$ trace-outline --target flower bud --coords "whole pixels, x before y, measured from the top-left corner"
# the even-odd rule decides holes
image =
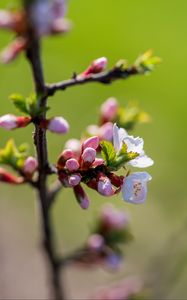
[[[2,28],[11,29],[13,25],[13,17],[12,13],[11,13],[8,11],[4,10],[0,10],[0,28]]]
[[[89,206],[89,199],[87,195],[81,185],[76,185],[78,186],[74,187],[74,193],[77,200],[77,201],[81,207],[83,209],[87,209]]]
[[[106,227],[109,229],[116,230],[120,230],[127,226],[129,222],[129,216],[125,213],[121,211],[116,209],[113,205],[108,204],[104,206],[101,212],[101,221],[104,227]]]
[[[22,127],[26,127],[31,121],[31,118],[27,117],[18,117],[14,115],[10,114],[8,114],[1,117],[0,118],[0,127],[1,127],[7,130],[11,130]]]
[[[61,154],[61,155],[65,161],[74,157],[74,154],[72,150],[70,149],[65,149]]]
[[[96,150],[98,148],[99,144],[99,138],[98,136],[94,136],[92,137],[91,137],[84,141],[83,145],[82,146],[83,150],[87,148],[92,148]]]
[[[83,151],[82,158],[85,164],[86,163],[93,163],[96,157],[96,150],[92,148],[89,147],[87,148]]]
[[[99,126],[95,125],[89,125],[86,129],[86,131],[89,135],[94,136],[98,135],[97,136],[100,134],[99,133],[99,128],[100,130]]]
[[[0,59],[2,62],[3,63],[8,63],[15,59],[22,51],[26,49],[27,45],[27,42],[25,38],[19,37],[18,37],[6,48],[4,50],[1,54]]]
[[[24,179],[23,181],[23,178],[19,177],[17,177],[11,174],[2,168],[0,168],[0,182],[2,182],[12,184],[19,184],[23,183]]]
[[[92,167],[96,167],[95,168],[97,167],[105,164],[105,161],[101,158],[96,158],[92,165]]]
[[[109,122],[106,123],[100,127],[100,131],[99,133],[101,140],[103,140],[112,141],[113,139],[113,123]]]
[[[35,158],[30,156],[30,157],[27,158],[24,163],[23,171],[24,173],[32,175],[36,170],[38,166],[38,163],[36,159]]]
[[[108,121],[112,121],[116,118],[118,111],[119,106],[117,100],[114,98],[110,98],[102,104],[101,109],[101,115],[103,120],[104,118],[105,122]]]
[[[103,57],[102,57],[100,58],[99,58],[93,61],[91,65],[84,71],[82,75],[85,77],[90,75],[92,74],[96,74],[101,72],[104,71],[107,65],[107,58]]]
[[[50,119],[48,124],[47,126],[48,130],[50,130],[52,132],[59,134],[63,134],[67,133],[69,129],[69,125],[67,121],[62,117],[57,117]]]
[[[76,159],[72,158],[68,160],[67,159],[65,166],[67,170],[71,172],[76,171],[78,170],[80,166],[78,161]]]
[[[110,196],[114,195],[115,192],[114,191],[113,187],[109,178],[105,176],[101,176],[99,179],[97,186],[97,189],[100,194],[104,196]]]
[[[91,249],[90,250],[96,251],[100,251],[102,248],[104,244],[104,238],[99,234],[92,234],[89,238],[87,242],[87,246]]]
[[[69,180],[69,185],[70,187],[74,187],[78,185],[81,181],[81,177],[82,178],[80,174],[72,174],[69,178],[68,182]]]
[[[65,147],[66,149],[70,149],[76,154],[80,154],[81,150],[81,144],[79,140],[77,139],[70,139],[66,142]]]

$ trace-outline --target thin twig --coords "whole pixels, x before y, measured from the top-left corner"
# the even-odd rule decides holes
[[[71,79],[56,83],[46,85],[46,91],[48,96],[53,96],[57,91],[61,91],[65,90],[70,87],[79,85],[83,85],[83,84],[95,82],[103,84],[110,84],[114,81],[122,79],[126,79],[133,75],[135,75],[139,74],[137,70],[134,66],[133,66],[124,70],[120,67],[116,67],[111,70],[97,74],[88,76],[88,77],[77,76],[73,76],[73,78]]]

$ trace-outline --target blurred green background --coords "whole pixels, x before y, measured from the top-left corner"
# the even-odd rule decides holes
[[[93,59],[103,56],[108,57],[110,67],[120,58],[127,58],[131,63],[141,53],[150,48],[164,60],[151,76],[141,76],[132,78],[127,81],[119,81],[110,86],[105,86],[94,84],[72,88],[63,93],[59,93],[49,100],[50,115],[62,115],[69,120],[71,127],[69,134],[64,137],[48,134],[50,159],[53,163],[63,147],[65,141],[71,137],[79,137],[85,126],[96,122],[100,104],[110,96],[116,97],[122,105],[136,99],[142,108],[152,116],[152,122],[147,125],[139,125],[133,133],[144,138],[146,152],[155,160],[155,164],[149,171],[154,178],[149,186],[148,202],[141,206],[133,206],[122,201],[120,197],[111,199],[110,202],[131,213],[132,229],[136,239],[131,245],[127,247],[124,268],[117,274],[108,274],[102,270],[83,271],[72,269],[66,273],[66,285],[71,299],[86,299],[94,287],[110,282],[125,275],[136,275],[150,283],[155,299],[187,299],[186,281],[187,251],[186,233],[187,227],[186,159],[185,154],[187,145],[186,132],[186,113],[187,109],[185,85],[187,43],[187,0],[163,0],[152,1],[144,0],[102,0],[73,0],[69,3],[68,16],[73,22],[73,29],[68,36],[47,38],[43,42],[43,59],[46,82],[53,82],[69,78],[74,71],[81,72]],[[45,277],[42,257],[39,253],[39,223],[37,219],[37,208],[30,187],[13,188],[1,185],[0,218],[0,298],[16,298],[23,299],[45,297]],[[81,245],[88,233],[90,224],[98,208],[108,201],[91,191],[89,194],[92,200],[89,212],[81,211],[69,190],[65,190],[58,198],[53,214],[59,250],[67,251]],[[8,97],[13,91],[27,95],[33,90],[30,70],[23,56],[9,66],[0,65],[0,114],[17,113]],[[31,127],[8,133],[0,130],[0,147],[4,146],[6,139],[13,136],[18,144],[26,141],[31,144],[31,150],[33,154]],[[4,47],[12,38],[12,34],[0,31],[0,48]],[[6,7],[11,0],[1,1],[0,8]]]

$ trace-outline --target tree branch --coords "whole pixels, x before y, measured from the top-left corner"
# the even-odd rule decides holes
[[[51,221],[50,216],[49,206],[48,204],[49,200],[48,196],[49,194],[47,186],[47,177],[49,172],[49,168],[47,148],[46,129],[40,128],[37,121],[35,123],[34,144],[35,144],[38,162],[38,167],[39,173],[37,185],[38,193],[38,197],[41,210],[41,220],[43,240],[42,244],[44,248],[48,262],[50,273],[51,278],[52,294],[53,292],[52,298],[58,300],[64,299],[64,297],[60,280],[60,266],[55,251],[52,229]],[[39,40],[35,35],[34,31],[31,23],[28,32],[28,39],[29,43],[26,51],[26,55],[31,67],[33,75],[35,89],[39,103],[41,108],[46,108],[47,102],[47,98],[45,85],[43,73],[42,65],[40,57],[40,44]],[[41,119],[45,119],[46,117],[45,109],[44,109],[38,118]],[[30,20],[29,15],[29,3],[30,2],[26,1],[26,9],[28,16],[28,20]]]
[[[111,70],[97,74],[91,75],[87,77],[85,77],[74,75],[72,79],[67,80],[60,82],[46,85],[46,91],[48,96],[53,96],[57,91],[61,91],[65,90],[70,87],[79,85],[83,85],[87,83],[91,83],[95,82],[103,84],[110,84],[114,81],[122,79],[126,79],[133,75],[135,75],[139,74],[137,70],[134,66],[133,66],[124,70],[120,67],[116,67]]]

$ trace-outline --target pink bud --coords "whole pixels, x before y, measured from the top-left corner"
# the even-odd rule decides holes
[[[71,139],[67,141],[65,145],[66,150],[67,149],[71,149],[74,153],[79,154],[81,151],[81,144],[79,140],[77,139]]]
[[[13,115],[9,114],[5,115],[1,117],[0,118],[0,127],[1,127],[7,130],[11,130],[17,128],[17,117]]]
[[[62,117],[56,117],[49,120],[49,122],[47,128],[52,132],[59,134],[63,134],[67,133],[69,129],[69,125],[67,121]]]
[[[12,184],[20,184],[24,182],[23,178],[19,177],[17,177],[11,174],[2,168],[0,168],[0,182],[2,182]]]
[[[0,28],[6,28],[10,29],[12,27],[13,21],[13,17],[12,13],[11,13],[8,11],[4,10],[0,10]]]
[[[101,212],[101,219],[103,224],[108,228],[116,230],[119,230],[123,228],[128,225],[129,221],[129,216],[125,213],[122,211],[116,209],[113,205],[109,204],[108,204],[104,206]]]
[[[114,195],[114,191],[113,187],[109,178],[104,176],[101,176],[99,179],[97,189],[100,194],[104,196],[110,196]]]
[[[9,114],[8,114],[1,117],[0,118],[0,127],[1,127],[7,130],[12,130],[16,128],[25,127],[31,122],[31,118],[29,117],[19,117]]]
[[[1,54],[0,60],[1,58],[2,63],[8,63],[15,59],[22,51],[26,49],[27,45],[27,42],[25,38],[19,37],[18,37],[6,48],[4,50]]]
[[[54,20],[51,26],[51,31],[48,32],[49,36],[51,34],[57,34],[62,33],[60,34],[67,33],[69,30],[70,32],[71,26],[71,22],[67,21],[69,20],[61,19],[58,19]]]
[[[105,164],[105,161],[104,160],[100,158],[96,158],[92,165],[92,167],[97,167]]]
[[[74,187],[74,193],[78,203],[80,204],[81,208],[86,209],[89,207],[89,199],[87,195],[81,185],[78,185]]]
[[[103,119],[108,121],[112,121],[116,118],[119,106],[117,100],[114,98],[110,98],[102,104],[101,109],[101,115]]]
[[[74,157],[74,154],[72,150],[70,149],[65,149],[61,154],[61,155],[65,161]]]
[[[76,159],[72,158],[68,160],[67,160],[65,165],[66,169],[70,171],[70,172],[77,171],[78,170],[80,166],[78,161]]]
[[[90,135],[92,136],[99,135],[99,126],[95,125],[90,125],[86,128],[86,132]]]
[[[87,148],[92,148],[96,150],[98,148],[99,144],[99,138],[98,136],[94,136],[92,137],[91,137],[84,141],[83,145],[82,146],[83,150]]]
[[[87,148],[83,151],[82,158],[85,163],[91,163],[95,160],[96,156],[96,150],[92,148],[89,147]]]
[[[107,58],[103,57],[99,58],[93,61],[91,65],[79,76],[84,77],[90,76],[90,75],[99,73],[105,70],[105,69],[107,65]]]
[[[101,139],[103,140],[112,141],[113,139],[113,123],[109,122],[106,123],[100,127],[100,134],[99,134]]]
[[[104,244],[104,240],[102,236],[99,234],[92,234],[89,238],[87,242],[87,246],[92,250],[97,251],[101,250]]]
[[[74,187],[78,185],[81,181],[81,177],[82,179],[81,175],[77,174],[74,174],[70,176],[69,179],[69,183],[70,187]]]
[[[23,172],[27,174],[31,174],[32,175],[36,170],[38,166],[38,164],[37,160],[33,157],[31,157],[31,156],[27,158],[24,163]]]

